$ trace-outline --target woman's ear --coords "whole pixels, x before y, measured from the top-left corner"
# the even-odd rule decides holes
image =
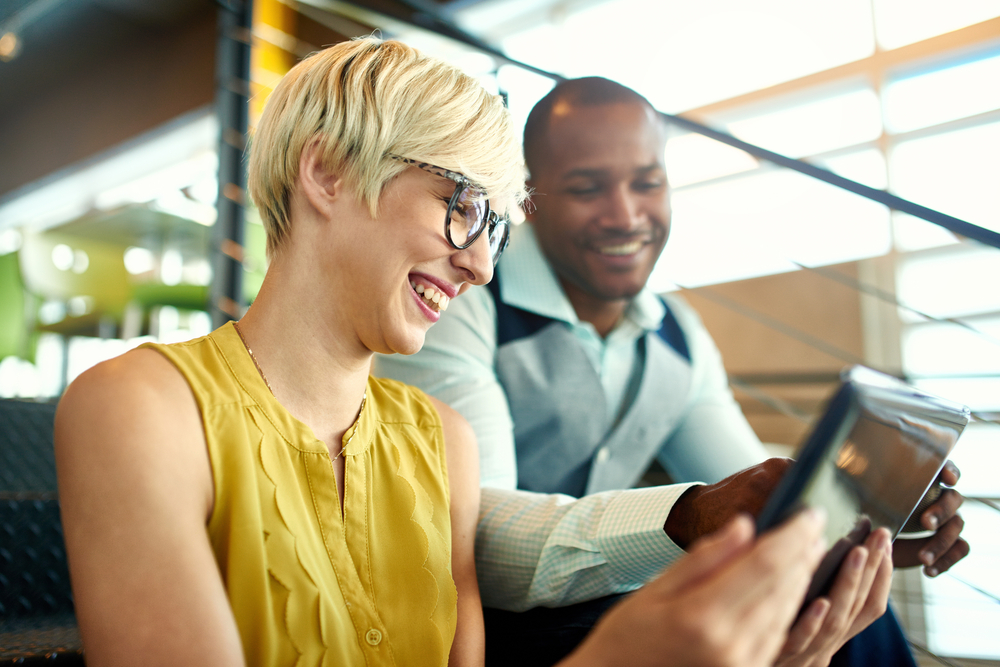
[[[299,178],[303,193],[311,205],[322,213],[329,214],[332,206],[337,198],[341,197],[344,190],[343,181],[339,174],[324,163],[318,140],[314,139],[307,144],[300,155],[299,166]]]

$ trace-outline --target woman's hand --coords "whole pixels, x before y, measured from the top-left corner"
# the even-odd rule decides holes
[[[811,603],[793,627],[776,664],[780,667],[822,667],[828,664],[833,655],[848,640],[860,632],[885,612],[887,604],[892,572],[890,535],[886,529],[882,528],[873,532],[862,546],[855,547],[847,555],[828,596],[818,598]]]
[[[816,511],[805,511],[755,541],[753,522],[744,514],[729,522],[722,530],[698,541],[686,557],[605,615],[581,646],[561,664],[565,667],[591,665],[640,667],[658,665],[677,667],[763,667],[772,664],[779,654],[812,575],[827,547],[822,537],[823,518]]]

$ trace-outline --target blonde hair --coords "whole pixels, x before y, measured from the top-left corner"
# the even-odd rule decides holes
[[[261,213],[267,235],[268,254],[272,255],[289,232],[290,198],[298,175],[300,154],[315,138],[324,163],[342,175],[375,216],[384,185],[409,166],[388,156],[396,155],[459,172],[487,191],[492,207],[502,213],[522,202],[525,196],[521,149],[506,109],[499,96],[490,95],[477,81],[457,68],[423,54],[403,43],[367,37],[341,43],[307,57],[285,76],[269,98],[251,143],[247,189]]]

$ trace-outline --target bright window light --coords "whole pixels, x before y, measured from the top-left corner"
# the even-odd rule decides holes
[[[673,283],[687,288],[794,270],[797,262],[809,266],[819,266],[883,255],[890,249],[889,216],[885,207],[799,174],[785,171],[771,171],[744,176],[715,184],[686,188],[674,193],[671,238],[653,276],[654,288]]]
[[[499,68],[497,76],[498,85],[501,90],[509,92],[508,105],[517,135],[521,136],[525,122],[531,110],[540,99],[551,90],[554,84],[552,80],[511,65],[506,65]]]
[[[899,143],[889,154],[889,173],[893,191],[900,196],[974,224],[1000,232],[1000,122],[984,125]]]
[[[873,0],[876,32],[879,45],[884,49],[892,49],[971,25],[1000,15],[1000,0],[961,0],[950,2],[939,0]]]
[[[0,398],[35,397],[38,393],[39,378],[35,366],[26,361],[14,356],[8,356],[0,360]]]
[[[957,488],[963,495],[977,497],[989,497],[1000,498],[1000,480],[995,473],[1000,469],[1000,425],[972,422],[964,432],[950,457],[961,471],[961,478]],[[997,393],[997,405],[1000,406],[1000,393]],[[1000,522],[1000,512],[996,518]]]
[[[23,241],[22,233],[16,229],[7,229],[0,232],[0,255],[4,255],[19,250]]]
[[[918,129],[1000,108],[1000,55],[893,81],[885,87],[884,96],[886,127],[892,132],[903,132]]]
[[[993,377],[980,377],[912,379],[914,385],[928,392],[968,406],[971,410],[987,412],[994,411],[1000,411],[1000,375]],[[991,447],[1000,453],[1000,448],[995,444],[1000,441],[1000,433],[994,431],[992,435]],[[983,467],[982,471],[994,471],[999,468]],[[963,481],[967,473],[963,472]]]
[[[759,166],[757,159],[743,151],[701,135],[692,133],[670,138],[666,145],[666,163],[669,183],[675,188],[751,170]]]
[[[133,275],[142,274],[151,271],[155,268],[155,259],[153,254],[150,250],[140,247],[129,247],[124,252],[123,259],[126,270]]]
[[[955,234],[940,226],[904,213],[893,211],[893,231],[896,248],[901,251],[913,251],[952,245],[960,242]]]
[[[977,591],[965,582],[986,590],[995,596],[1000,596],[997,573],[1000,568],[1000,513],[979,503],[966,502],[961,510],[965,525],[962,535],[973,547],[972,554],[957,564],[948,572],[936,578],[922,578],[926,604],[925,611],[929,649],[937,654],[956,657],[993,659],[1000,654],[1000,606],[995,599]]]
[[[974,331],[949,323],[930,323],[910,326],[903,332],[902,343],[903,368],[906,373],[918,376],[935,375],[943,376],[1000,374],[1000,317],[988,319],[976,319]]]
[[[940,252],[930,255],[908,257],[901,262],[897,271],[897,295],[900,301],[910,307],[937,318],[959,317],[984,312],[1000,312],[1000,249],[961,247],[951,251]]]
[[[52,263],[59,271],[67,271],[72,268],[74,261],[74,256],[73,249],[64,244],[58,244],[53,247],[51,254]]]
[[[503,48],[514,58],[570,76],[600,75],[613,78],[645,94],[659,108],[672,113],[690,109],[866,57],[874,50],[874,37],[869,0],[841,0],[835,3],[801,2],[797,0],[759,0],[751,4],[741,0],[709,0],[693,3],[669,3],[658,0],[621,0],[594,5],[505,38]],[[593,48],[607,40],[609,35],[620,41],[619,47]],[[655,26],[656,39],[642,35],[648,26]]]
[[[117,356],[130,349],[128,343],[120,339],[105,339],[85,337],[74,337],[69,340],[67,372],[67,379],[70,383],[80,374],[98,363]]]
[[[882,153],[876,149],[867,149],[846,154],[815,160],[816,164],[846,178],[856,181],[873,188],[884,189],[887,185],[886,162]]]
[[[726,123],[727,129],[736,137],[791,157],[802,157],[875,140],[882,132],[879,101],[872,89],[862,89],[839,94],[803,103],[747,118]]]
[[[170,248],[164,251],[161,256],[160,261],[160,278],[165,285],[176,285],[181,282],[183,275],[183,259],[181,254],[178,250]]]

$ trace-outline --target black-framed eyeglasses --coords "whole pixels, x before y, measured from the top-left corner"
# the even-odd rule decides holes
[[[387,156],[456,182],[456,188],[449,201],[444,224],[444,234],[450,245],[456,249],[465,249],[472,245],[486,229],[492,263],[495,265],[508,243],[510,220],[505,216],[501,216],[491,209],[486,191],[462,174],[426,163],[391,154]]]

